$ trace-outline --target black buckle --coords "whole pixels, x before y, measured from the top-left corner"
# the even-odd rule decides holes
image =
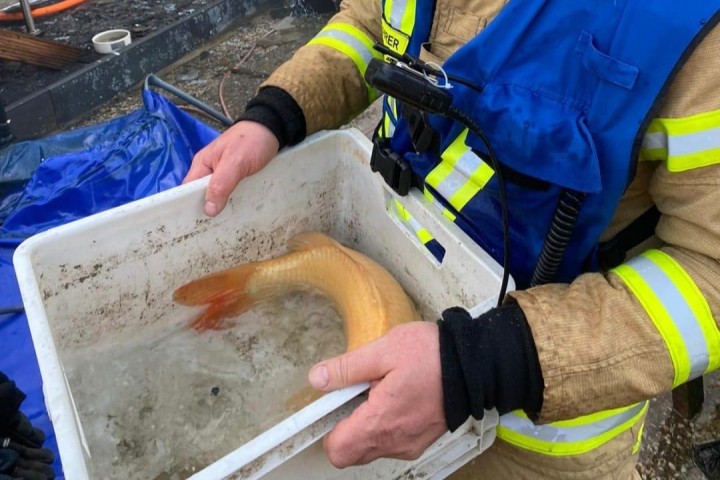
[[[413,183],[413,174],[409,162],[401,156],[391,150],[388,142],[376,137],[373,141],[373,146],[370,164],[372,172],[379,172],[387,184],[396,192],[402,196],[407,195]]]
[[[422,153],[432,149],[437,152],[439,146],[439,136],[432,127],[428,124],[426,117],[426,113],[403,103],[402,108],[402,114],[408,123],[408,128],[414,148],[418,153]]]

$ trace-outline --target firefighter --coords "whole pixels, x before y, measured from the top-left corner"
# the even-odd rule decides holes
[[[418,322],[400,326],[372,344],[316,365],[309,374],[310,384],[324,392],[362,381],[374,382],[369,399],[325,438],[325,451],[336,467],[364,464],[380,457],[415,459],[442,434],[494,407],[502,414],[495,443],[474,463],[483,478],[524,478],[583,479],[640,477],[635,469],[649,399],[720,367],[720,336],[716,319],[720,298],[720,102],[720,28],[720,1],[676,2],[525,0],[346,0],[326,26],[264,82],[234,126],[196,155],[186,181],[212,174],[206,196],[205,213],[217,216],[241,179],[262,169],[281,148],[301,142],[307,135],[344,124],[381,94],[364,80],[370,62],[388,55],[417,57],[448,76],[453,109],[473,121],[478,129],[443,115],[421,113],[389,95],[383,98],[384,114],[374,137],[375,150],[391,170],[395,161],[411,167],[414,187],[423,191],[430,208],[437,208],[501,263],[509,251],[507,267],[518,285],[499,306],[474,319],[465,310],[449,305],[438,323]],[[502,203],[507,198],[509,250],[504,242]],[[422,241],[440,258],[443,252],[427,236]],[[385,55],[373,46],[383,44]]]

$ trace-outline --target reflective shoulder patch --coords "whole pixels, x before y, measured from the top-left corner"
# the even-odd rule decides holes
[[[702,375],[720,369],[720,332],[705,297],[690,276],[674,258],[660,250],[653,249],[610,271],[623,280],[634,295],[656,327],[667,347],[674,369],[673,388]]]
[[[330,47],[346,55],[352,59],[356,66],[360,75],[363,79],[370,61],[374,57],[382,60],[382,56],[378,51],[373,48],[374,42],[367,34],[353,25],[346,23],[334,22],[327,25],[312,39],[308,43],[308,45],[322,45]],[[368,89],[368,94],[370,102],[379,97],[377,90],[366,84]]]
[[[500,422],[497,429],[497,436],[507,442],[524,449],[548,456],[560,456],[581,455],[598,448],[642,421],[647,410],[649,402],[645,401],[634,405],[596,413],[570,420],[555,422],[545,425],[534,425],[522,411],[511,412],[500,417]]]
[[[652,121],[644,138],[640,153],[640,160],[653,160],[666,162],[668,170],[672,172],[681,172],[720,163],[720,109],[692,116],[679,118],[658,118]]]

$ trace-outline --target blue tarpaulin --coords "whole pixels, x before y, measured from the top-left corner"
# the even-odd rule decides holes
[[[143,92],[143,108],[104,123],[67,132],[46,138],[13,144],[0,151],[0,309],[22,305],[21,298],[12,262],[12,255],[19,244],[28,237],[53,227],[139,199],[179,185],[184,177],[196,152],[219,135],[217,131],[184,112],[163,96],[146,88]],[[26,318],[23,313],[0,314],[0,369],[28,395],[21,408],[34,425],[47,432],[46,446],[54,452],[57,479],[63,478],[56,439],[45,406],[39,369]]]

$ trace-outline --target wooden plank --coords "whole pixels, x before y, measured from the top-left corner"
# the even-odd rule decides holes
[[[22,62],[49,68],[61,69],[78,61],[82,52],[81,48],[49,40],[35,37],[24,33],[5,30],[0,30],[0,59]]]

